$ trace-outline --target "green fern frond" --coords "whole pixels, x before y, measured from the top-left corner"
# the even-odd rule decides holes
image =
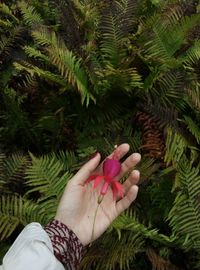
[[[8,194],[13,192],[18,193],[22,192],[23,194],[23,190],[22,186],[24,186],[24,173],[27,166],[29,162],[28,156],[20,154],[21,153],[16,153],[7,157],[3,154],[0,155],[0,185],[1,193],[4,194]]]
[[[97,241],[92,246],[86,254],[81,262],[80,269],[88,269],[92,266],[99,270],[108,269],[130,269],[130,265],[134,258],[135,254],[142,251],[145,247],[145,241],[153,240],[155,242],[172,247],[177,244],[177,239],[174,235],[170,236],[170,237],[159,233],[157,229],[148,228],[141,224],[137,221],[135,216],[129,209],[127,212],[119,216],[111,225],[106,234]],[[109,249],[109,253],[107,253],[107,249]]]
[[[90,269],[91,265],[95,266],[95,269],[102,270],[104,269],[109,270],[116,269],[116,268],[121,270],[130,269],[130,265],[136,253],[137,253],[141,250],[143,245],[143,241],[139,234],[135,233],[128,233],[124,230],[119,241],[115,234],[111,235],[106,235],[99,240],[87,253],[84,257],[78,269]],[[109,250],[109,253],[106,251]]]
[[[200,210],[199,206],[200,188],[200,181],[199,170],[196,168],[191,166],[189,161],[184,157],[179,163],[177,169],[177,176],[181,185],[181,190],[177,194],[176,198],[174,202],[174,205],[169,214],[168,218],[174,234],[182,241],[182,244],[185,249],[194,249],[200,252]]]
[[[5,170],[4,166],[4,163],[6,159],[6,155],[4,153],[0,152],[0,174],[1,178],[4,173],[4,168]]]
[[[20,5],[20,9],[22,13],[23,17],[24,20],[27,25],[30,26],[40,25],[44,23],[43,19],[42,18],[38,12],[37,12],[33,6],[31,6],[24,2],[21,2]]]
[[[176,70],[172,70],[170,71],[160,75],[157,79],[157,83],[159,84],[159,88],[157,89],[156,90],[159,101],[162,100],[162,103],[166,105],[166,107],[171,105],[171,100],[183,98],[185,94],[184,88],[186,83],[185,82],[186,73],[185,75],[183,71],[182,72],[177,70]]]
[[[135,90],[133,89],[136,88],[142,88],[143,84],[141,76],[140,76],[135,68],[126,69],[118,68],[114,68],[111,66],[107,65],[106,69],[96,70],[96,74],[99,78],[99,87],[104,88],[106,91],[106,88],[110,89],[115,88],[126,91],[126,92],[130,93]],[[105,84],[110,83],[107,85]]]
[[[76,57],[72,52],[67,50],[68,49],[61,49],[57,47],[58,48],[55,48],[49,49],[49,56],[52,62],[58,69],[63,77],[67,79],[70,84],[77,87],[82,97],[82,103],[85,102],[88,106],[90,99],[95,100],[88,88],[88,83],[87,76],[84,70],[81,66],[81,60],[76,58]]]
[[[12,10],[8,7],[10,6],[8,6],[4,3],[0,3],[0,13],[2,13],[9,16],[10,17],[16,22],[18,23],[19,21],[15,15],[14,17]]]
[[[53,32],[48,32],[44,30],[39,31],[34,31],[32,34],[35,40],[41,45],[46,45],[46,49],[50,58],[52,62],[58,69],[62,76],[67,79],[72,86],[76,86],[80,93],[82,97],[82,102],[86,101],[86,105],[90,104],[89,103],[90,99],[94,100],[93,96],[90,92],[88,88],[88,80],[87,75],[82,65],[82,60],[73,54],[73,52],[68,50],[63,42],[59,40]]]
[[[91,1],[84,1],[72,0],[74,7],[75,10],[74,15],[77,20],[81,26],[85,26],[87,28],[93,28],[91,29],[90,29],[90,33],[86,34],[90,41],[93,36],[93,38],[95,37],[95,33],[99,20],[100,15],[97,6],[97,4]]]
[[[165,41],[166,37],[164,35],[166,32],[166,26],[158,20],[159,21],[155,21],[155,24],[151,26],[152,28],[153,33],[150,32],[152,36],[148,38],[148,40],[145,44],[144,48],[144,52],[147,56],[149,58],[158,59],[164,62],[170,61],[170,60],[173,55],[173,53],[172,53],[174,50],[168,48],[166,40]]]
[[[74,166],[78,161],[76,156],[74,152],[66,151],[58,151],[60,152],[56,153],[49,154],[50,157],[61,162],[63,165],[63,170],[66,171],[71,171]]]
[[[41,201],[45,201],[45,200],[50,198],[54,198],[58,201],[65,186],[67,182],[72,176],[69,172],[64,173],[64,167],[62,162],[58,160],[54,157],[48,156],[37,158],[30,154],[32,161],[32,165],[27,168],[26,173],[26,182],[27,184],[30,188],[27,194],[31,193],[36,191],[42,194]]]
[[[1,196],[0,199],[0,240],[7,238],[12,234],[19,224],[26,225],[32,221],[37,221],[42,223],[43,225],[45,218],[46,220],[45,214],[39,209],[38,205],[33,203],[18,196],[11,195],[9,196]]]
[[[170,36],[169,38],[174,40],[174,44],[176,41],[176,48],[174,48],[174,54],[179,48],[180,50],[181,45],[187,40],[187,35],[191,29],[192,29],[198,25],[200,21],[200,14],[195,14],[190,16],[183,16],[183,17],[177,25],[172,26],[172,28],[168,30],[170,30]]]
[[[127,141],[130,146],[130,151],[134,153],[136,152],[140,152],[140,147],[142,143],[141,133],[140,132],[136,132],[135,131],[134,136],[128,137],[126,141]]]
[[[57,43],[56,36],[54,32],[50,32],[48,31],[44,28],[40,28],[39,32],[38,30],[36,31],[32,31],[32,35],[34,39],[37,43],[39,45],[43,46],[47,45],[45,46],[50,46],[50,45],[54,47],[58,44]]]
[[[25,46],[23,47],[26,54],[30,57],[35,58],[33,59],[38,59],[45,62],[49,63],[49,61],[48,57],[39,50],[30,46]]]
[[[130,87],[136,88],[134,87],[141,88],[142,88],[143,85],[141,76],[139,75],[137,70],[133,68],[132,69],[126,70],[123,71],[127,73],[127,76],[130,76]]]
[[[141,175],[140,178],[141,183],[145,181],[149,180],[152,175],[160,166],[160,164],[155,162],[155,160],[151,158],[142,158],[142,161],[137,165],[137,169],[139,170]]]
[[[135,131],[133,135],[132,126],[131,128],[128,124],[127,126],[123,125],[124,128],[122,136],[123,141],[126,141],[130,146],[130,152],[139,152],[140,147],[142,143],[142,141],[141,132]]]
[[[10,38],[4,35],[2,35],[1,38],[0,43],[0,47],[1,53],[2,53],[10,42]]]
[[[114,67],[118,67],[121,61],[124,52],[122,48],[122,45],[123,35],[119,27],[119,23],[118,18],[111,13],[111,11],[107,11],[107,14],[106,11],[103,15],[101,20],[102,22],[100,26],[101,36],[101,43],[100,47],[102,54],[102,59],[105,64],[109,64]]]
[[[186,123],[189,130],[194,136],[196,138],[198,145],[200,142],[200,129],[198,125],[188,116],[184,116],[185,122]]]
[[[13,23],[9,20],[8,19],[6,20],[0,19],[0,26],[5,29],[8,29],[13,27]]]
[[[14,67],[19,71],[24,71],[28,73],[33,77],[37,76],[40,77],[44,78],[44,79],[52,81],[64,87],[66,87],[66,83],[67,83],[61,76],[47,70],[44,70],[36,66],[24,61],[19,62],[21,63],[14,62],[16,63],[13,63]]]
[[[16,153],[5,159],[4,164],[4,176],[5,182],[9,181],[13,181],[22,180],[24,173],[25,169],[29,162],[28,156],[20,154],[20,153],[18,154]]]
[[[5,167],[4,166],[4,162],[6,158],[5,154],[0,152],[0,190],[3,190],[4,188],[5,180],[4,175],[4,171]]]
[[[155,241],[166,245],[172,246],[176,243],[174,242],[178,239],[173,235],[169,236],[159,233],[158,229],[153,229],[149,227],[147,227],[141,223],[140,224],[134,214],[134,216],[130,216],[126,214],[121,214],[111,225],[111,229],[113,229],[117,230],[119,237],[121,233],[120,232],[124,230],[130,231],[137,234],[141,235],[143,239],[150,239]]]
[[[182,55],[181,56],[181,61],[188,66],[192,66],[190,65],[197,63],[199,61],[200,57],[200,40],[196,40],[192,46]]]
[[[136,23],[138,18],[136,15],[136,13],[138,9],[138,4],[136,0],[119,0],[121,1],[116,1],[116,3],[120,8],[119,13],[120,21],[120,25],[122,32],[126,35],[132,32],[133,32],[133,27],[135,23]]]
[[[162,17],[166,24],[172,26],[177,25],[180,21],[184,15],[184,10],[182,6],[176,3],[172,7],[167,3],[163,5],[165,6],[164,7],[162,11],[163,12]]]
[[[197,112],[198,110],[199,112],[200,106],[200,83],[197,81],[195,81],[191,83],[187,88],[188,98],[189,96],[190,101],[195,108]]]
[[[179,50],[186,38],[186,36],[190,29],[197,25],[200,19],[200,15],[194,15],[190,17],[184,17],[176,24],[171,26],[167,25],[165,21],[163,22],[160,18],[154,21],[151,26],[153,31],[151,35],[145,45],[145,53],[148,57],[159,61],[163,64],[168,64],[172,66],[180,66],[181,62],[176,58],[174,58],[174,54]]]
[[[9,35],[5,35],[3,34],[0,39],[0,53],[2,53],[9,54],[12,49],[14,48],[17,43],[21,43],[22,40],[21,35],[23,31],[23,27],[17,25],[17,26],[13,28]]]
[[[187,141],[179,133],[172,130],[173,129],[168,128],[167,132],[166,149],[165,157],[164,159],[167,165],[169,165],[172,161],[172,164],[176,165],[181,159],[188,145]]]
[[[153,101],[149,102],[148,105],[143,106],[144,110],[154,117],[155,120],[158,125],[159,128],[162,129],[166,127],[170,126],[178,130],[178,120],[177,122],[178,114],[177,109],[173,106],[168,105],[167,107],[162,105],[165,105],[161,103],[160,102],[160,97],[155,95],[159,94],[157,92],[154,96],[154,97]],[[164,129],[163,132],[165,131]]]

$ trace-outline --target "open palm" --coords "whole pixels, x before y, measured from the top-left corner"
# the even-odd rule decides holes
[[[100,193],[101,183],[95,190],[92,184],[83,185],[91,174],[102,174],[102,162],[99,166],[100,158],[100,154],[97,154],[94,158],[87,162],[68,183],[61,199],[55,218],[65,224],[75,233],[84,246],[90,243],[93,229],[95,213],[98,206],[98,198]],[[138,188],[136,185],[139,179],[139,172],[132,169],[140,160],[140,155],[136,153],[129,156],[122,164],[120,174],[116,177],[118,180],[124,176],[128,172],[132,171],[124,183],[125,195],[123,199],[117,201],[113,200],[112,190],[110,188],[104,197],[98,209],[94,227],[93,240],[97,239],[108,227],[115,218],[123,211],[130,206],[137,196]],[[129,150],[129,144],[122,144],[116,149],[120,154],[119,158],[122,158]]]

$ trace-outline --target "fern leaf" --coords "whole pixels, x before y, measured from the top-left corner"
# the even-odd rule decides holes
[[[53,197],[57,198],[57,203],[59,199],[62,191],[67,182],[72,176],[69,172],[64,173],[63,175],[63,170],[64,166],[63,165],[60,161],[55,159],[48,156],[40,157],[42,158],[37,158],[30,154],[32,160],[32,164],[26,171],[26,176],[27,184],[30,188],[30,189],[27,194],[30,193],[37,191],[41,194],[42,194],[41,200],[45,200],[49,198]]]
[[[12,155],[8,157],[7,157],[3,154],[0,155],[0,179],[1,193],[4,194],[9,194],[13,192],[16,193],[20,193],[20,194],[24,193],[24,173],[29,161],[27,156],[19,153],[16,153]]]
[[[66,87],[66,82],[61,76],[46,70],[44,70],[38,67],[33,65],[26,62],[23,62],[19,63],[15,62],[13,64],[18,71],[24,71],[29,73],[32,77],[36,76],[44,78],[44,79],[52,81],[64,87]]]
[[[160,23],[162,22],[158,21],[153,26],[153,35],[146,43],[144,48],[145,52],[146,55],[150,58],[158,59],[166,62],[170,60],[172,56],[172,53],[168,48],[166,44],[167,44],[162,34],[166,32],[166,26]]]
[[[160,164],[159,163],[155,163],[155,160],[151,158],[143,158],[139,165],[138,164],[137,168],[140,172],[141,175],[140,180],[141,183],[145,181],[149,180],[152,175],[160,166]]]
[[[180,98],[183,96],[184,90],[183,92],[184,86],[184,74],[183,72],[175,71],[171,71],[164,74],[164,75],[159,77],[158,81],[159,81],[161,91],[164,92],[163,98],[165,98],[167,99],[168,97],[173,98]],[[170,102],[169,103],[170,105]]]
[[[171,64],[174,66],[180,65],[180,61],[174,58],[174,54],[178,51],[183,43],[186,36],[190,29],[197,25],[200,19],[200,15],[194,15],[190,17],[184,17],[176,24],[171,27],[164,20],[164,22],[160,19],[155,20],[151,26],[153,31],[152,37],[150,37],[150,40],[146,42],[145,46],[145,50],[148,57],[156,59],[160,61],[164,64],[164,62],[169,63],[169,65],[172,60]]]
[[[134,255],[142,249],[143,243],[142,238],[136,233],[131,234],[124,231],[120,240],[114,235],[112,237],[107,235],[100,239],[99,243],[94,246],[89,251],[84,257],[80,265],[80,269],[90,269],[91,265],[95,265],[95,269],[101,270],[106,269],[106,270],[117,269],[123,270],[130,269],[130,264],[132,260]],[[105,250],[109,249],[110,251],[109,253]]]
[[[196,139],[198,144],[200,143],[200,129],[198,125],[188,116],[184,116],[185,121],[190,132],[193,134]]]
[[[195,14],[190,16],[183,16],[183,17],[178,24],[173,26],[170,32],[170,38],[171,38],[176,42],[176,46],[174,49],[174,53],[177,51],[186,39],[189,32],[189,31],[199,24],[200,20],[200,14]]]
[[[32,34],[35,40],[41,45],[45,45],[49,56],[52,62],[58,69],[63,77],[67,79],[70,84],[77,87],[82,97],[82,102],[86,101],[86,105],[88,105],[90,99],[94,100],[94,98],[90,92],[88,88],[88,79],[86,73],[84,69],[81,65],[81,59],[76,57],[72,52],[67,49],[63,42],[59,41],[54,33],[49,33],[46,31],[43,30],[39,31],[34,31]]]
[[[16,46],[17,43],[21,43],[22,39],[21,40],[21,35],[23,31],[23,29],[22,27],[17,25],[18,26],[14,27],[10,33],[10,35],[4,35],[4,33],[1,37],[0,44],[0,53],[4,53],[3,52],[8,55],[12,49]]]
[[[24,46],[25,53],[30,57],[31,57],[35,59],[40,59],[38,60],[44,61],[48,63],[49,63],[49,61],[48,57],[39,50],[36,49],[30,46]]]
[[[6,155],[5,154],[0,152],[0,174],[1,180],[3,175],[4,175],[4,171],[5,167],[4,166],[4,162],[6,159]]]
[[[119,25],[118,18],[111,13],[111,11],[106,12],[102,17],[102,22],[100,28],[101,34],[102,36],[100,48],[101,48],[102,55],[103,61],[106,63],[104,64],[108,63],[114,67],[115,67],[119,66],[123,53],[122,47],[121,44],[123,36],[123,35],[120,30]]]
[[[178,165],[177,169],[178,173],[177,177],[178,177],[181,184],[181,190],[177,194],[174,205],[169,214],[169,221],[175,235],[180,238],[182,242],[185,249],[190,249],[188,248],[196,249],[199,253],[200,249],[200,214],[199,210],[200,182],[199,170],[196,168],[191,166],[188,160],[185,157]]]
[[[115,3],[120,3],[121,7],[120,14],[119,12],[120,20],[120,25],[121,29],[124,34],[124,35],[128,35],[130,32],[134,32],[133,31],[134,24],[138,21],[137,20],[136,12],[138,8],[138,4],[136,0],[122,0],[118,2]]]
[[[25,169],[29,161],[27,156],[19,153],[16,153],[5,159],[4,164],[5,177],[7,181],[12,178],[16,179],[19,177],[20,179],[22,175],[21,175]]]
[[[56,160],[60,161],[63,165],[64,166],[63,169],[65,171],[71,171],[71,170],[76,163],[78,162],[77,158],[73,152],[67,151],[60,151],[57,153],[53,153],[49,155],[50,157],[55,159]]]
[[[24,2],[23,2],[21,3],[20,4],[20,9],[22,13],[23,17],[23,18],[25,22],[28,26],[32,26],[40,24],[43,24],[44,23],[42,17],[38,14],[33,6],[31,6]]]
[[[90,100],[90,99],[94,100],[94,98],[91,94],[88,89],[88,85],[87,76],[84,70],[81,66],[81,61],[76,58],[73,54],[73,53],[65,49],[54,48],[53,50],[49,49],[49,55],[52,62],[58,69],[63,77],[67,79],[70,84],[77,87],[82,97],[82,102],[86,101],[86,105],[88,105]]]
[[[187,87],[187,92],[190,99],[190,101],[195,108],[196,106],[196,110],[199,111],[200,107],[200,83],[197,81],[193,81],[195,82],[191,83],[189,87]]]
[[[165,157],[165,161],[167,164],[168,165],[172,162],[173,164],[177,164],[179,162],[183,155],[188,145],[188,144],[184,138],[178,133],[177,132],[173,132],[172,129],[169,128],[167,131],[166,151]]]
[[[11,21],[7,19],[8,20],[4,20],[0,19],[0,26],[2,26],[5,30],[5,28],[8,29],[13,27],[13,25]]]
[[[181,54],[181,59],[183,63],[189,66],[198,62],[200,58],[200,40],[196,40],[192,46],[182,55]]]
[[[173,235],[169,236],[159,233],[158,229],[154,229],[146,226],[138,222],[137,217],[136,219],[135,215],[131,217],[126,214],[121,214],[111,225],[111,229],[114,229],[119,231],[123,230],[127,230],[133,232],[138,233],[143,236],[143,239],[150,239],[163,244],[166,245],[171,245],[173,246],[177,240],[176,236],[172,234]]]
[[[20,21],[17,19],[18,18],[14,16],[13,13],[9,7],[10,6],[8,6],[4,3],[0,3],[0,12],[4,14],[9,16],[10,17],[16,22],[18,23]]]
[[[33,221],[37,221],[43,224],[46,220],[46,214],[40,210],[38,205],[31,202],[32,201],[25,200],[21,197],[13,195],[9,195],[11,196],[1,196],[0,199],[0,239],[2,240],[9,237],[14,231],[17,227],[20,224],[25,225],[24,226]]]

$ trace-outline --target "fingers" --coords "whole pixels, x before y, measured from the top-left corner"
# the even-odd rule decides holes
[[[134,185],[129,189],[129,190],[127,194],[124,198],[117,202],[116,207],[117,217],[120,214],[130,206],[132,202],[136,199],[138,191],[138,186]]]
[[[137,165],[137,164],[140,160],[141,159],[141,155],[139,153],[135,153],[131,155],[122,163],[121,168],[120,174],[117,177],[117,179],[121,179],[126,173],[133,169],[133,167]]]
[[[74,184],[84,184],[84,183],[88,178],[91,174],[97,167],[99,165],[100,159],[101,158],[99,153],[98,153],[82,167],[81,168],[71,180]]]
[[[120,145],[106,158],[112,158],[115,152],[116,154],[117,152],[118,158],[119,159],[120,159],[127,154],[130,148],[129,144],[125,143]],[[98,171],[99,173],[102,169],[104,160],[101,164],[98,169]]]
[[[118,159],[120,159],[125,155],[127,154],[130,148],[129,144],[125,143],[120,145],[108,156],[108,158],[112,158],[114,153],[117,153],[118,155]]]
[[[136,185],[138,183],[140,176],[140,172],[137,170],[133,170],[127,179],[123,184],[125,193],[126,194],[132,185]]]

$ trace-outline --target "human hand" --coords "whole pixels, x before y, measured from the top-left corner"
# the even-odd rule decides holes
[[[95,212],[98,206],[98,201],[101,185],[94,189],[92,184],[85,185],[84,183],[91,174],[102,174],[102,162],[99,166],[100,159],[100,155],[99,153],[85,164],[72,178],[68,183],[65,189],[59,205],[57,211],[55,218],[63,223],[75,233],[84,246],[91,242],[91,236],[93,231],[93,240],[97,239],[109,226],[116,217],[129,207],[131,203],[135,200],[138,192],[138,188],[137,184],[139,180],[139,171],[135,170],[132,171],[129,176],[123,184],[125,192],[125,197],[117,201],[113,200],[113,195],[110,187],[99,206],[95,222],[94,221]],[[115,179],[119,180],[136,165],[140,160],[140,154],[134,153],[127,158],[121,165],[121,170],[119,174]],[[129,151],[129,144],[121,144],[115,151],[119,151],[119,160]],[[93,224],[94,226],[94,232],[93,229]],[[108,158],[112,156],[111,154]]]

